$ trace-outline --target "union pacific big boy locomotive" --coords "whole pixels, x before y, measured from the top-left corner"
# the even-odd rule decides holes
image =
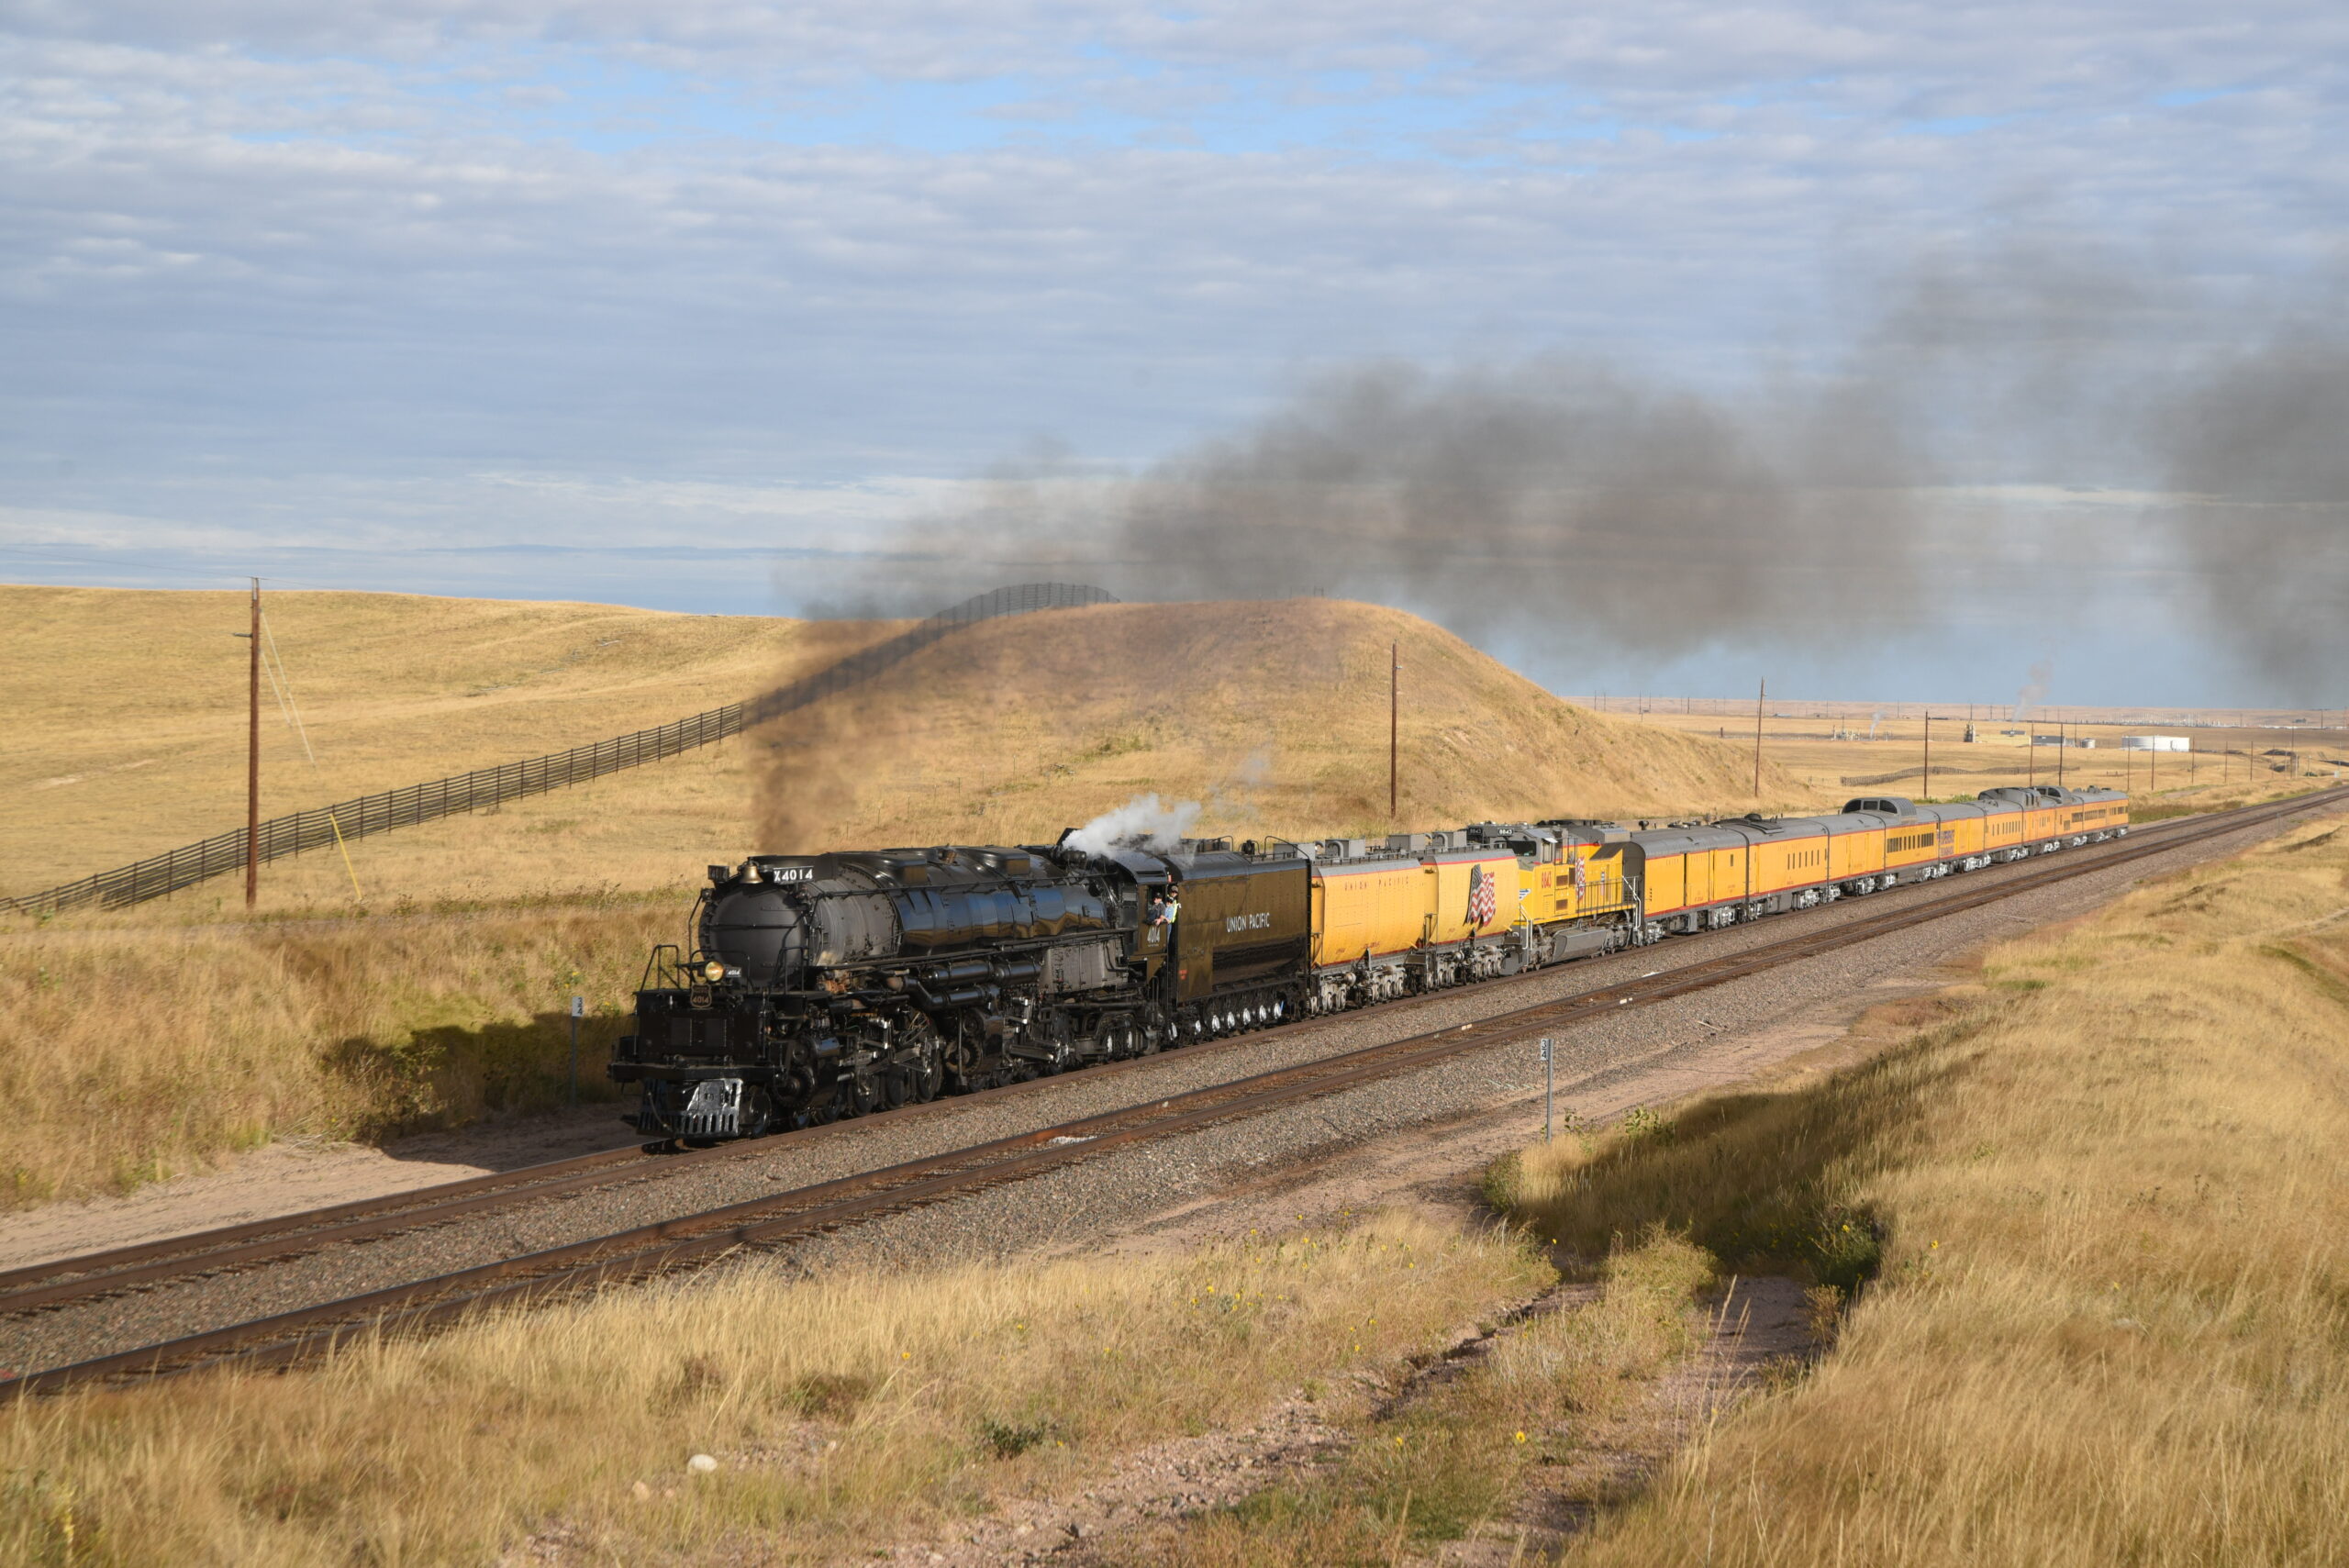
[[[1074,833],[1050,846],[956,846],[750,859],[713,867],[694,913],[691,948],[656,948],[637,999],[636,1029],[618,1041],[609,1076],[641,1086],[632,1123],[648,1137],[695,1142],[761,1134],[979,1088],[1487,978],[2126,834],[2129,806],[2119,792],[2038,786],[1987,790],[1973,803],[1924,806],[1893,795],[1855,799],[1831,817],[1739,818],[1646,829],[1567,819],[1303,844],[1194,839],[1161,847],[1078,848]]]

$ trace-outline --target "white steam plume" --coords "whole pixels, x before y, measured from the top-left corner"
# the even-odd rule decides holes
[[[1197,802],[1163,803],[1155,792],[1131,798],[1125,806],[1101,815],[1069,833],[1063,841],[1066,847],[1088,855],[1103,855],[1119,849],[1137,849],[1163,854],[1174,852],[1203,807]]]

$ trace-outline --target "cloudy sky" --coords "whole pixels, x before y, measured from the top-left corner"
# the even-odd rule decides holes
[[[2047,661],[2052,701],[2349,703],[2340,623],[2349,359],[2339,350],[2349,180],[2349,8],[2325,4],[1515,4],[1134,6],[1018,0],[764,7],[706,0],[0,1],[0,579],[168,586],[310,585],[586,598],[729,613],[930,601],[1048,571],[1130,595],[1329,588],[1422,607],[1565,690],[1738,691],[1758,673],[1820,695],[1999,698]],[[1265,495],[1316,496],[1266,566],[1246,564]],[[1742,574],[1782,560],[1776,588],[1743,602]],[[1497,473],[1508,495],[1453,505]]]

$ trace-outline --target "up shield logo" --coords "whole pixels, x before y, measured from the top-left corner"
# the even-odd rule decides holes
[[[1482,864],[1472,866],[1467,902],[1467,919],[1472,926],[1480,927],[1492,921],[1497,910],[1497,889],[1495,880]]]

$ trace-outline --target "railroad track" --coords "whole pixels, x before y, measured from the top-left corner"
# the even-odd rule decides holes
[[[2209,838],[2349,799],[2347,787],[2143,830],[2115,845],[2002,874],[1934,898],[1497,1015],[827,1182],[22,1376],[0,1386],[19,1396],[88,1383],[131,1381],[232,1362],[246,1367],[281,1366],[317,1357],[356,1332],[422,1329],[484,1308],[540,1301],[704,1264],[742,1248],[777,1248],[867,1219],[979,1192],[1119,1149],[1284,1107],[1439,1063],[1453,1057],[1699,992],[1783,965]],[[266,1222],[0,1274],[0,1284],[34,1280],[0,1297],[0,1311],[28,1310],[173,1275],[222,1269],[649,1173],[652,1164],[633,1149],[483,1177],[398,1198],[348,1205],[277,1222]],[[773,1144],[744,1143],[695,1152],[683,1160],[750,1158]],[[933,1111],[970,1103],[971,1097],[908,1110]],[[862,1124],[850,1121],[811,1132],[842,1133]],[[1113,1071],[1147,1068],[1145,1059],[1111,1065]]]

